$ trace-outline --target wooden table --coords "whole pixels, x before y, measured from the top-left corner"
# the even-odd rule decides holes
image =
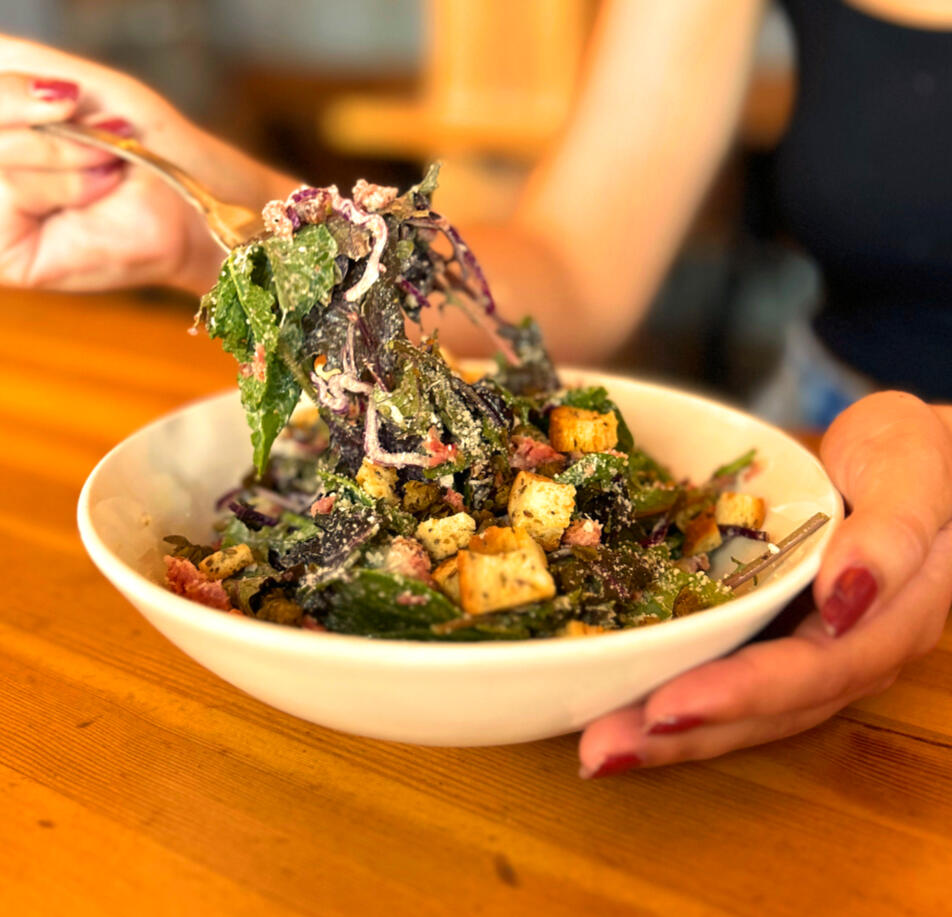
[[[12,915],[162,914],[195,915],[293,914],[344,915],[547,914],[942,915],[952,911],[952,628],[936,651],[908,669],[885,695],[856,704],[824,725],[796,738],[716,759],[591,782],[577,780],[576,738],[570,736],[518,746],[480,749],[415,748],[344,735],[292,718],[245,696],[192,662],[143,621],[88,561],[75,531],[74,510],[81,483],[101,455],[134,429],[183,402],[231,385],[234,367],[213,342],[188,336],[190,305],[123,295],[72,297],[2,292],[0,348],[0,409],[4,583],[0,632],[0,913]]]

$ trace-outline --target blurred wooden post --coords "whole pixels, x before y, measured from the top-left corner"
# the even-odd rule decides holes
[[[360,96],[344,97],[329,109],[321,126],[328,143],[349,152],[426,159],[440,158],[445,163],[439,198],[441,209],[452,212],[456,221],[502,219],[509,211],[526,172],[559,130],[570,110],[594,5],[593,0],[428,0],[425,45],[420,94],[411,100]]]
[[[414,97],[344,96],[328,108],[320,126],[327,143],[346,153],[425,160],[440,159],[444,162],[438,205],[460,223],[505,219],[514,205],[526,174],[558,134],[570,112],[577,88],[586,44],[599,4],[598,0],[427,0],[420,90]],[[785,126],[793,100],[792,53],[789,38],[778,42],[777,33],[785,31],[780,11],[770,7],[770,58],[756,61],[748,99],[738,128],[743,145],[763,149],[775,143]]]

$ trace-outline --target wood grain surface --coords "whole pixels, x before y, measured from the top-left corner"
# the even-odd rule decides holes
[[[952,628],[934,652],[908,668],[887,694],[855,704],[826,724],[795,738],[715,759],[586,783],[578,779],[575,736],[500,748],[435,750],[362,739],[308,724],[252,700],[198,666],[153,630],[92,566],[78,539],[74,518],[79,488],[99,457],[134,429],[189,400],[231,386],[235,369],[214,343],[186,334],[193,304],[124,294],[74,297],[4,291],[0,308],[0,520],[4,565],[0,631],[0,913],[12,915],[439,915],[452,914],[639,915],[952,915]]]

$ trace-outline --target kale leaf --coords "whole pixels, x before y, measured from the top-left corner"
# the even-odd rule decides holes
[[[356,571],[349,581],[336,584],[327,593],[329,608],[324,624],[329,630],[341,633],[392,639],[434,639],[430,625],[457,618],[459,611],[445,596],[418,580],[405,576],[372,569],[362,569]]]

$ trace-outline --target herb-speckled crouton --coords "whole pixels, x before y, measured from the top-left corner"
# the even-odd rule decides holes
[[[499,526],[489,526],[478,534],[472,536],[469,541],[468,549],[474,553],[489,554],[495,554],[504,553],[524,548],[538,548],[537,544],[525,529]]]
[[[766,504],[762,498],[746,494],[730,492],[724,492],[719,495],[715,508],[715,515],[718,525],[735,526],[753,529],[761,529],[766,516]]]
[[[508,503],[508,513],[514,527],[522,527],[546,550],[553,550],[559,545],[563,532],[569,524],[575,507],[575,486],[558,483],[549,478],[520,470],[513,484]]]
[[[400,502],[396,492],[396,487],[398,476],[396,469],[375,464],[366,459],[364,459],[356,475],[356,482],[367,494],[375,499],[379,499],[390,505],[395,505]]]
[[[301,606],[289,599],[282,592],[274,591],[265,596],[260,607],[254,615],[259,619],[285,625],[296,625],[300,622],[304,612]]]
[[[589,624],[580,620],[570,620],[566,624],[559,632],[559,636],[572,638],[588,636],[600,634],[605,632],[605,628],[599,625],[595,625]]]
[[[720,546],[722,542],[722,538],[714,512],[707,510],[700,513],[687,523],[684,530],[685,537],[682,549],[685,556],[691,556],[697,554],[710,552]]]
[[[458,555],[454,555],[440,563],[432,572],[432,576],[440,590],[456,604],[460,604],[460,593],[459,578]]]
[[[247,544],[241,543],[236,545],[222,549],[206,557],[198,564],[198,568],[211,580],[221,580],[231,576],[253,563],[254,559],[250,548]]]
[[[552,447],[560,452],[603,452],[614,448],[618,440],[617,434],[618,422],[614,412],[601,413],[584,409],[565,406],[560,406],[553,409],[550,415],[549,437]]]
[[[462,512],[446,517],[426,519],[417,526],[415,536],[423,545],[434,560],[441,560],[454,554],[460,549],[466,547],[476,530],[476,522],[468,513]]]
[[[482,554],[469,551],[459,551],[458,558],[460,603],[465,613],[472,615],[496,611],[550,598],[556,594],[555,583],[546,566],[544,556],[535,547],[494,554]]]

